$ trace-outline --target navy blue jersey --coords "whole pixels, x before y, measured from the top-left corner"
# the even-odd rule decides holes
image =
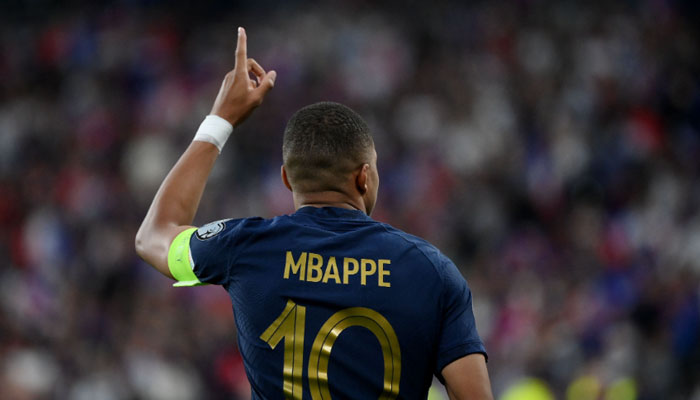
[[[293,214],[268,219],[256,218],[222,220],[183,233],[180,242],[189,239],[189,246],[182,245],[179,260],[186,260],[196,278],[178,285],[206,283],[220,285],[226,289],[232,301],[240,350],[255,399],[388,398],[425,399],[434,374],[442,380],[440,372],[448,363],[471,353],[486,353],[475,326],[470,288],[453,263],[433,246],[423,240],[372,219],[360,211],[335,208],[303,207]]]

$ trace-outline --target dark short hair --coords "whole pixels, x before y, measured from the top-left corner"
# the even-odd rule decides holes
[[[369,162],[374,144],[366,123],[358,114],[348,107],[335,102],[320,102],[301,108],[288,121],[284,134],[283,143],[283,161],[287,175],[294,190],[304,192],[334,190],[339,190],[347,174]]]

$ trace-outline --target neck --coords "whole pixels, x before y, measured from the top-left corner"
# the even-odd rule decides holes
[[[318,207],[335,207],[349,209],[360,210],[366,213],[366,209],[364,204],[364,200],[360,197],[356,198],[352,198],[343,193],[332,191],[322,191],[324,192],[300,193],[294,192],[293,194],[295,209],[307,206]]]

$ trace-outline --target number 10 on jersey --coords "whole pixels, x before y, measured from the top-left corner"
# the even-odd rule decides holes
[[[308,366],[308,378],[311,395],[314,400],[331,400],[328,382],[328,366],[333,345],[340,334],[347,328],[354,326],[364,327],[372,332],[380,343],[384,364],[383,391],[379,400],[395,399],[399,393],[401,358],[398,339],[391,325],[381,314],[371,309],[362,307],[353,307],[336,312],[322,325],[312,345]],[[302,381],[304,358],[304,342],[306,307],[298,305],[289,299],[284,310],[260,336],[273,350],[284,339],[283,390],[286,398],[302,399]]]

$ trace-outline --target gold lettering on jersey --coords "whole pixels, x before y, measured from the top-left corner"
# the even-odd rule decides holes
[[[389,287],[392,285],[388,282],[389,281],[385,282],[384,277],[386,276],[390,276],[390,272],[389,270],[385,270],[384,266],[390,264],[392,260],[385,259],[381,259],[379,260],[378,261],[378,286],[383,287]]]
[[[284,276],[284,279],[289,279],[290,269],[292,274],[299,274],[299,279],[303,281],[304,280],[307,254],[305,251],[300,256],[296,263],[291,252],[287,250],[286,257]]]
[[[308,262],[307,275],[306,280],[310,282],[317,282],[321,281],[322,277],[322,273],[321,268],[323,264],[323,259],[321,255],[313,253],[308,253]]]
[[[366,285],[366,280],[367,276],[373,275],[376,271],[376,264],[374,260],[368,259],[362,259],[361,262],[362,267],[361,276],[361,285]]]
[[[376,283],[380,287],[391,287],[389,280],[390,272],[388,268],[392,261],[387,259],[374,259],[346,257],[342,257],[342,264],[335,256],[325,257],[320,254],[308,252],[301,252],[296,258],[291,251],[287,251],[283,279],[290,279],[290,276],[295,276],[301,281],[342,284],[357,284],[364,285]]]
[[[359,264],[357,260],[353,258],[345,257],[343,263],[343,284],[349,284],[349,275],[356,275],[359,270]],[[348,268],[351,263],[353,265],[352,269]]]
[[[336,284],[341,284],[340,277],[337,266],[336,257],[330,257],[328,261],[322,282],[327,284],[329,280],[332,279],[334,280]]]

